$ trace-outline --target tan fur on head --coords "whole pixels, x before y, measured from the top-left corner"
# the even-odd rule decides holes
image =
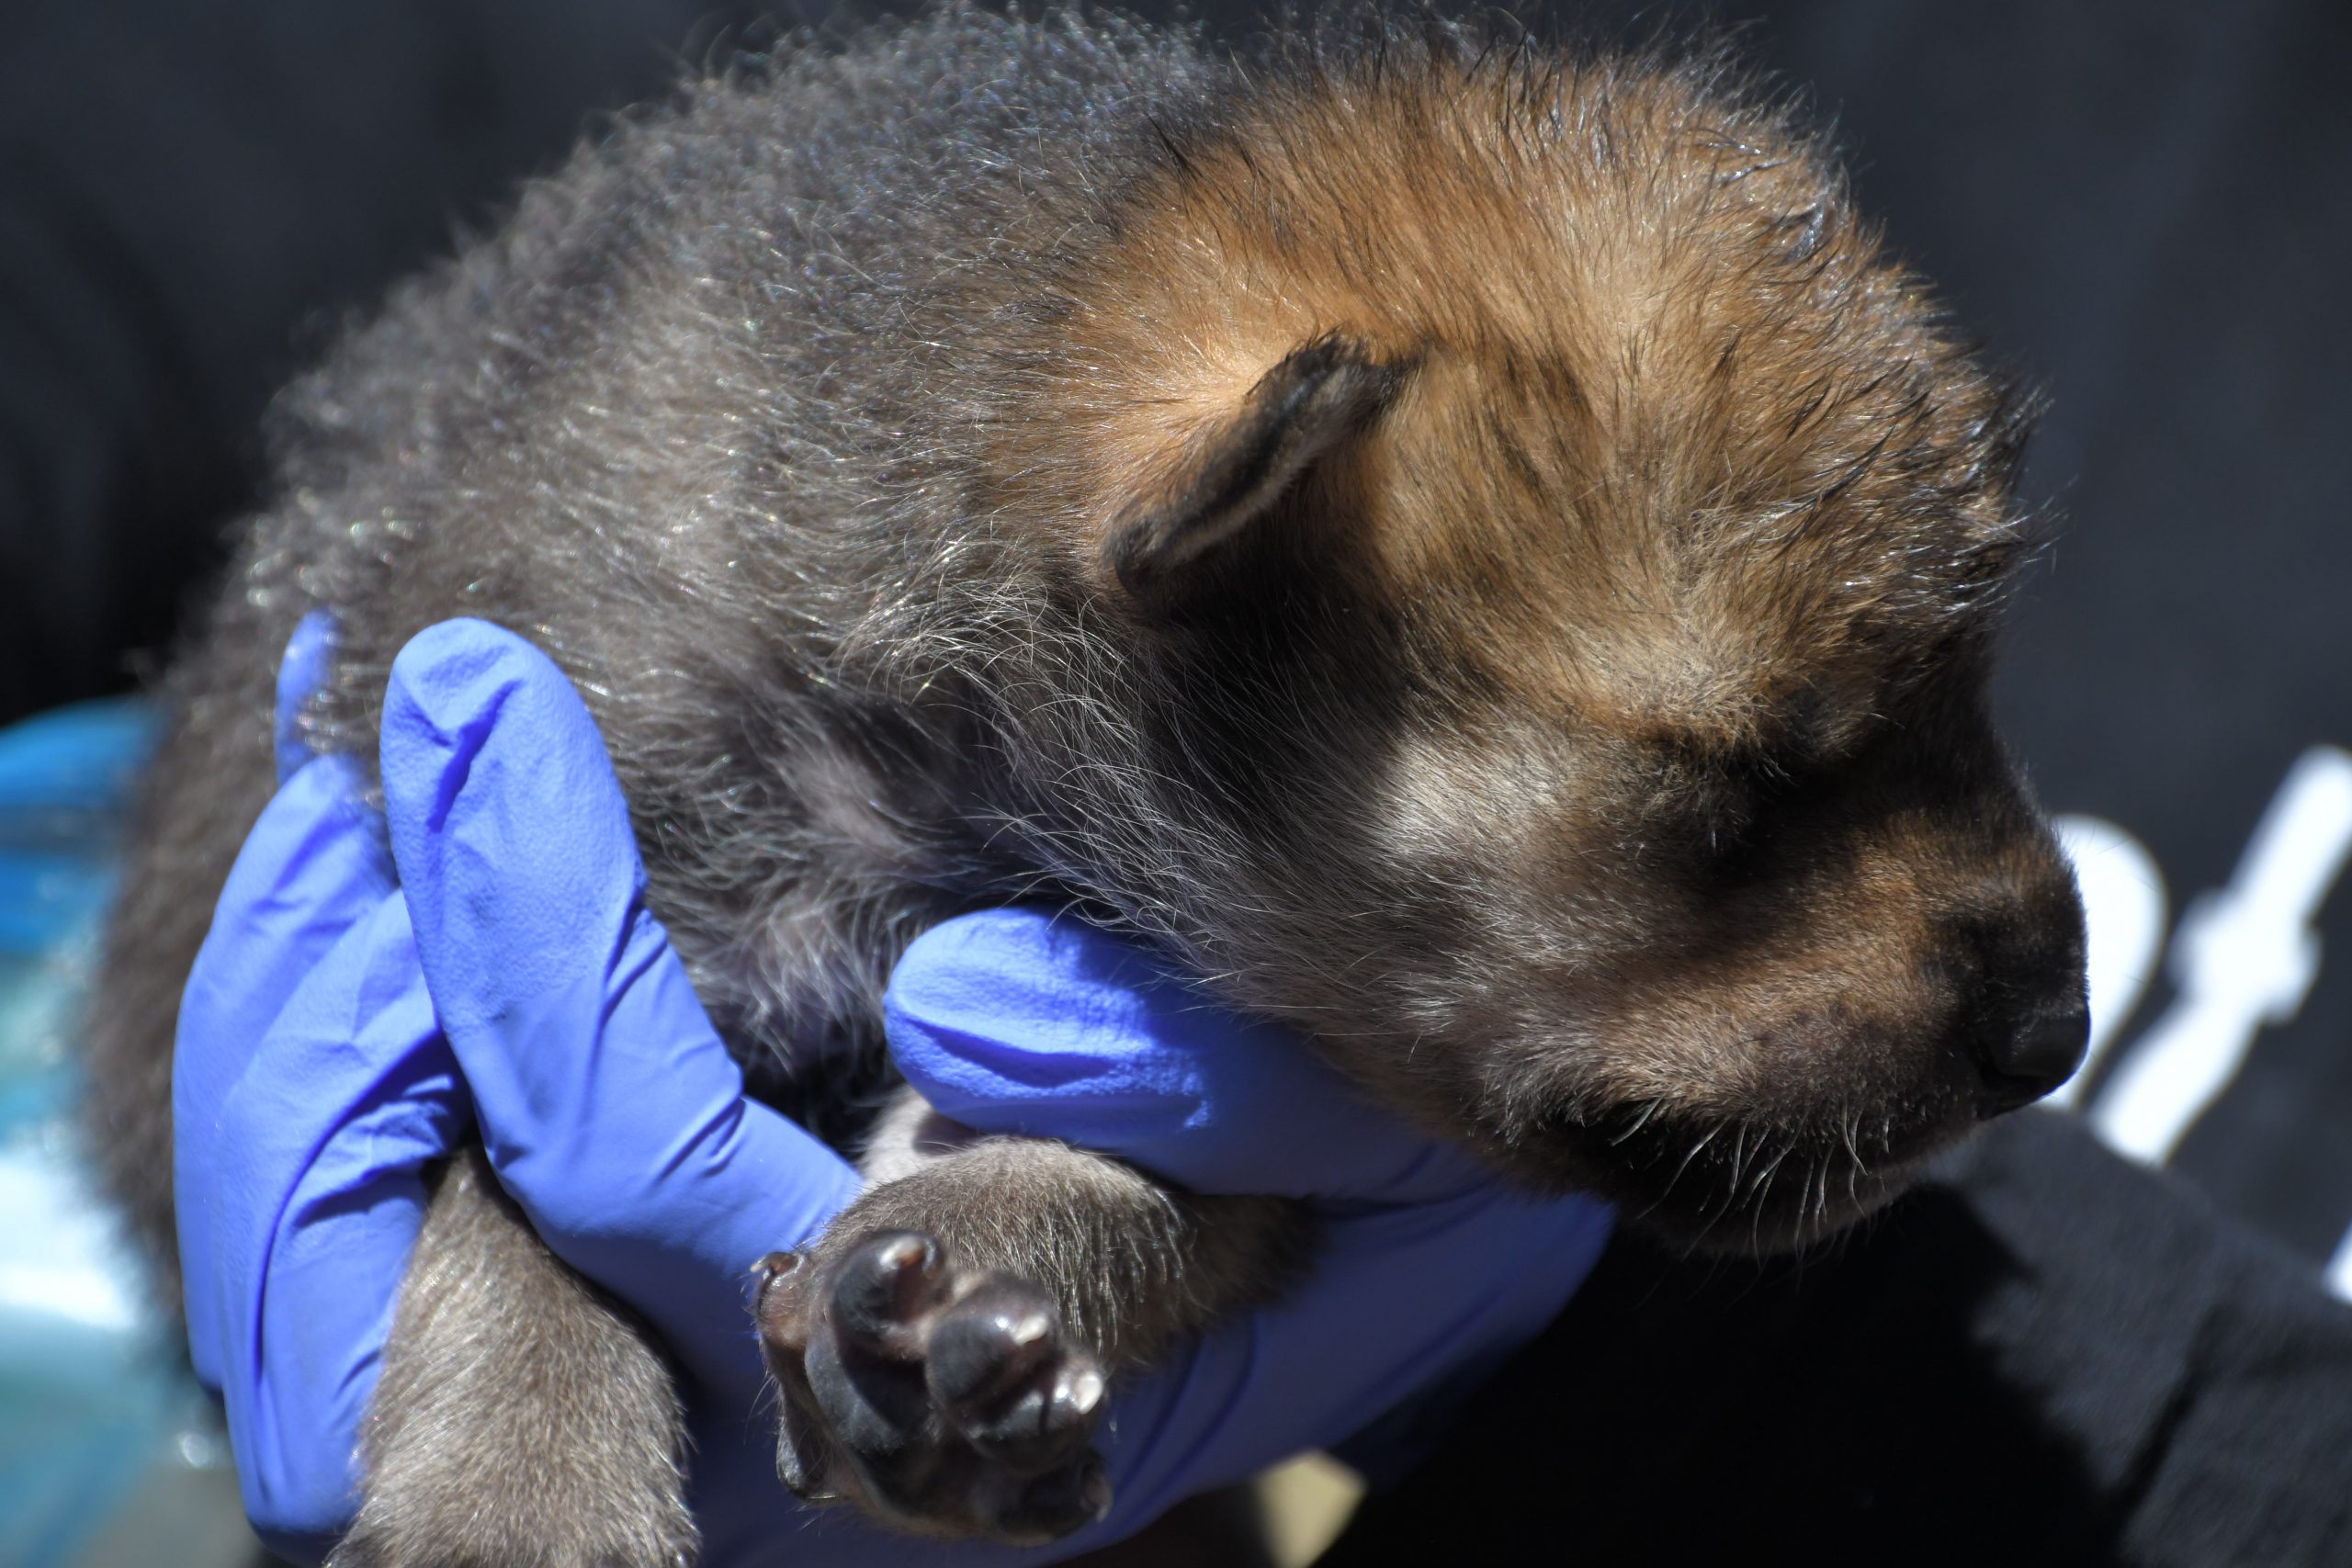
[[[1143,616],[1142,639],[1198,637],[1201,615],[1249,622],[1254,595],[1283,580],[1290,616],[1329,620],[1320,656],[1388,694],[1344,723],[1293,692],[1294,721],[1374,770],[1360,785],[1309,760],[1282,781],[1336,812],[1372,816],[1380,854],[1359,864],[1306,831],[1323,863],[1259,890],[1268,925],[1317,924],[1296,903],[1338,893],[1432,911],[1472,885],[1485,906],[1459,930],[1408,919],[1431,954],[1315,934],[1354,975],[1353,987],[1233,982],[1248,999],[1351,1040],[1410,1033],[1402,1062],[1356,1043],[1334,1050],[1390,1091],[1427,1099],[1434,1077],[1504,1156],[1647,1199],[1650,1186],[1544,1147],[1567,1124],[1757,1144],[1802,1159],[1810,1216],[1755,1222],[1755,1243],[1832,1223],[1975,1112],[1986,1035],[2080,1012],[2072,887],[1978,711],[1990,612],[2025,543],[2010,482],[2030,410],[1957,344],[1917,279],[1885,256],[1817,142],[1717,62],[1397,48],[1280,78],[1214,125],[1165,131],[1166,161],[1117,205],[1111,242],[1059,276],[1062,340],[1003,425],[1008,511],[1047,520],[1080,581]],[[1353,367],[1351,390],[1323,399],[1279,452],[1263,408],[1307,360]],[[1979,1004],[2018,962],[2033,971],[2007,1013]],[[1259,481],[1229,495],[1203,475],[1239,471]]]
[[[1097,491],[1093,519],[1112,519],[1157,463],[1237,408],[1259,378],[1307,344],[1344,343],[1368,363],[1411,368],[1385,432],[1344,478],[1359,489],[1343,558],[1419,597],[1437,586],[1472,597],[1480,631],[1496,631],[1478,579],[1499,570],[1527,582],[1526,627],[1544,639],[1573,625],[1591,668],[1579,694],[1651,708],[1671,728],[1754,734],[1771,695],[1826,678],[1852,645],[1938,635],[1937,606],[1959,611],[2005,575],[2020,542],[2007,488],[2025,411],[1951,340],[1916,278],[1888,259],[1814,141],[1719,67],[1610,57],[1572,64],[1508,53],[1463,60],[1368,62],[1273,91],[1178,155],[1130,201],[1117,242],[1069,280],[1069,375],[1036,389],[1059,416],[1037,424],[1041,458],[1074,452],[1080,469],[1046,475]],[[1549,699],[1578,677],[1546,671],[1528,695]],[[1650,670],[1640,693],[1626,691],[1625,660]],[[1678,616],[1677,647],[1660,647],[1660,614]]]

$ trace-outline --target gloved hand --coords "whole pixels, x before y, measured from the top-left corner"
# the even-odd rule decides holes
[[[278,1550],[315,1556],[353,1512],[356,1438],[423,1204],[422,1167],[477,1134],[504,1184],[560,1256],[641,1310],[671,1344],[689,1381],[696,1445],[693,1494],[709,1562],[981,1562],[1019,1553],[886,1538],[841,1513],[803,1513],[773,1478],[773,1438],[747,1307],[751,1259],[808,1240],[856,1190],[854,1173],[796,1126],[742,1097],[742,1084],[642,900],[643,873],[601,741],[568,682],[529,645],[481,622],[446,622],[415,638],[395,664],[381,735],[387,827],[361,806],[349,760],[303,757],[289,716],[322,669],[331,628],[314,617],[293,639],[280,680],[280,786],[232,872],[184,999],[175,1075],[175,1165],[191,1348],[199,1375],[224,1398],[249,1516]],[[1111,1517],[1062,1546],[1069,1551],[1134,1530],[1178,1497],[1356,1427],[1398,1398],[1532,1335],[1589,1269],[1607,1228],[1604,1210],[1505,1197],[1458,1158],[1359,1105],[1326,1070],[1265,1030],[1193,1006],[1109,940],[1016,914],[976,917],[926,939],[897,975],[894,1039],[911,1077],[974,1125],[1054,1133],[1110,1148],[1205,1188],[1346,1195],[1313,1282],[1280,1306],[1224,1328],[1116,1398],[1102,1445],[1116,1496]]]

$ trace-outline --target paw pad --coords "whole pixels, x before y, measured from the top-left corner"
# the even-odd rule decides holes
[[[1106,1398],[1106,1378],[1092,1353],[1069,1335],[1053,1298],[1031,1280],[958,1268],[933,1236],[902,1230],[865,1236],[820,1263],[786,1253],[762,1259],[757,1316],[766,1356],[787,1395],[778,1471],[787,1485],[809,1501],[860,1495],[885,1517],[932,1533],[953,1531],[1023,1543],[1055,1540],[1102,1516],[1111,1496],[1098,1460],[1087,1448]]]

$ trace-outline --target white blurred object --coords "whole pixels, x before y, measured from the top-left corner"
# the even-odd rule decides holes
[[[2170,971],[2177,994],[2172,1005],[2120,1061],[2089,1112],[2091,1125],[2111,1146],[2130,1157],[2153,1165],[2167,1162],[2186,1133],[2236,1077],[2260,1030],[2292,1020],[2319,972],[2319,940],[2313,919],[2352,852],[2352,752],[2320,745],[2299,757],[2260,822],[2227,888],[2200,896],[2185,909],[2171,948]]]
[[[0,1562],[35,1567],[69,1562],[128,1495],[184,1416],[171,1356],[145,1301],[144,1273],[75,1157],[65,1069],[55,1045],[74,989],[61,964],[17,961],[0,967]]]

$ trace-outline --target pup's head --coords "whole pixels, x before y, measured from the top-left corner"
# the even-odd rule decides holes
[[[2081,916],[2070,875],[1986,718],[1987,640],[1996,603],[2024,547],[2011,485],[2026,414],[1952,340],[1916,278],[1887,260],[1821,153],[1776,110],[1694,67],[1464,57],[1442,44],[1419,56],[1279,73],[1204,127],[1164,127],[1166,162],[1060,280],[1052,328],[1065,346],[1005,423],[1004,513],[1049,516],[1070,624],[1025,712],[1043,852],[1137,918],[1159,918],[1228,997],[1297,1022],[1358,1077],[1536,1184],[1599,1190],[1677,1237],[1732,1247],[1784,1247],[1863,1213],[1973,1122],[2037,1098],[2074,1070],[2086,1032]]]

